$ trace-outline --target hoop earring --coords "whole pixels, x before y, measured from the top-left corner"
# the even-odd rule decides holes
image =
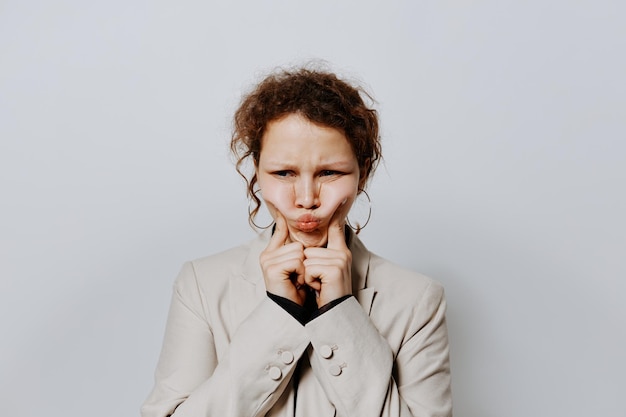
[[[364,194],[367,198],[368,206],[368,212],[367,217],[363,225],[361,226],[359,222],[355,222],[356,226],[355,228],[350,222],[348,217],[346,217],[346,222],[349,227],[358,235],[359,234],[361,230],[365,228],[369,222],[371,217],[371,212],[372,208],[371,199],[368,193],[363,189],[364,190],[360,190],[360,193]]]
[[[248,215],[249,222],[252,226],[257,228],[258,229],[264,230],[269,228],[273,226],[274,222],[272,219],[271,223],[267,226],[263,227],[259,226],[255,223],[254,218],[252,214],[251,203],[251,199],[248,199]],[[253,192],[253,193],[256,197],[256,195],[260,190],[260,189]],[[259,209],[261,207],[260,203],[259,205]]]

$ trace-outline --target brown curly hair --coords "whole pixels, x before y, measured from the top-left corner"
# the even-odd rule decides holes
[[[256,172],[249,179],[243,171],[243,165],[250,156],[256,166],[259,161],[263,136],[269,123],[289,114],[298,114],[317,124],[340,130],[348,139],[356,156],[360,168],[364,175],[360,184],[364,185],[374,171],[381,157],[378,116],[376,111],[366,105],[365,100],[374,101],[362,87],[351,85],[337,77],[334,73],[309,68],[298,68],[294,70],[282,69],[271,74],[264,79],[250,92],[244,96],[234,115],[232,137],[230,147],[236,159],[236,168],[247,184],[247,193],[254,206],[249,212],[249,222],[254,227],[253,220],[260,208],[261,201],[256,194],[255,186],[257,182]]]

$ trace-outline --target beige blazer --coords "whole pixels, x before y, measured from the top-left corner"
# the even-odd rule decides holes
[[[155,387],[141,408],[142,417],[242,417],[265,416],[296,417],[400,417],[452,416],[448,341],[445,317],[445,302],[443,288],[431,279],[399,267],[369,252],[356,236],[351,236],[353,291],[355,295],[303,326],[266,295],[259,258],[270,237],[268,231],[248,244],[185,264],[175,283],[162,351],[155,375]]]

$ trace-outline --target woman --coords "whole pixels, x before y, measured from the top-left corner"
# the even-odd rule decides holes
[[[271,74],[245,97],[235,115],[234,131],[231,147],[238,159],[237,168],[247,181],[249,196],[253,204],[249,219],[252,224],[263,199],[275,223],[251,243],[185,264],[175,284],[163,348],[156,372],[156,385],[142,408],[143,417],[187,416],[236,417],[259,416],[295,416],[312,417],[335,416],[451,416],[450,378],[443,287],[428,278],[399,267],[369,252],[347,225],[349,210],[359,195],[366,197],[365,187],[380,157],[377,114],[363,102],[364,93],[328,72],[298,69]],[[247,178],[242,167],[251,158],[255,171]]]

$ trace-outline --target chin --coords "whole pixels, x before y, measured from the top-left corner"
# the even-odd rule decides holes
[[[290,233],[290,240],[295,241],[302,243],[305,248],[312,247],[322,247],[326,246],[327,242],[327,231],[320,231],[304,232],[297,230],[291,230]]]

